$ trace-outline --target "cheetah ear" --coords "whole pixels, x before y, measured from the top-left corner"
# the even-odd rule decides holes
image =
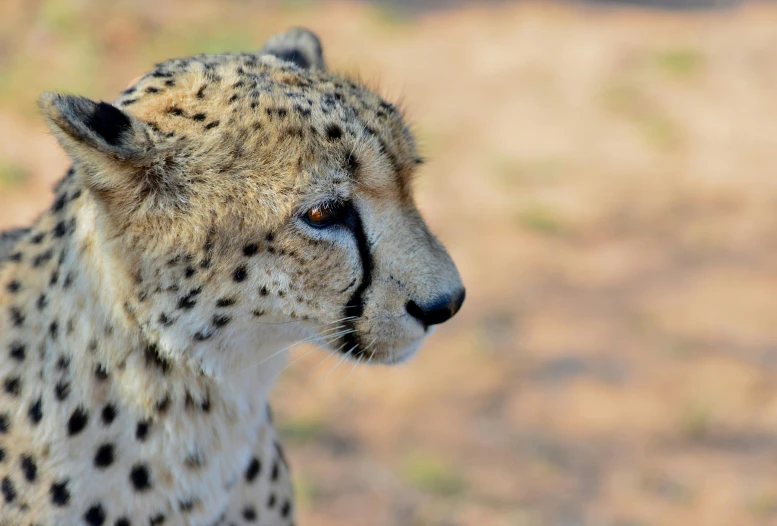
[[[100,159],[136,164],[148,156],[151,144],[146,125],[113,105],[103,102],[95,102],[83,97],[48,93],[43,93],[38,100],[39,108],[49,127],[68,154],[76,160],[89,162]]]
[[[304,69],[315,71],[324,71],[326,68],[323,56],[322,48],[319,38],[312,32],[302,27],[295,27],[284,32],[271,36],[260,50],[259,55],[273,55],[287,62],[291,62]]]
[[[87,169],[83,171],[84,183],[98,196],[112,197],[136,195],[143,179],[137,176],[153,163],[155,156],[154,144],[146,124],[111,104],[92,101],[83,97],[45,93],[38,99],[38,104],[47,124],[69,156]]]

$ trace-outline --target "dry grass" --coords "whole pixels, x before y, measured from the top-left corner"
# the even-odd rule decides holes
[[[756,525],[777,523],[777,389],[776,385],[777,233],[777,9],[760,5],[722,13],[663,14],[629,10],[604,11],[549,5],[503,5],[429,14],[417,19],[360,5],[286,2],[279,8],[241,2],[149,1],[115,3],[7,0],[0,25],[0,127],[0,225],[28,223],[51,200],[50,188],[67,164],[34,115],[34,98],[44,89],[72,90],[107,100],[155,61],[178,54],[257,47],[268,34],[289,24],[306,24],[321,33],[332,65],[379,81],[388,97],[405,99],[428,162],[418,186],[420,204],[434,230],[448,245],[468,286],[468,301],[457,320],[436,332],[415,361],[394,369],[340,369],[316,385],[329,366],[315,367],[321,352],[290,368],[275,393],[278,421],[289,440],[304,525],[608,525]]]

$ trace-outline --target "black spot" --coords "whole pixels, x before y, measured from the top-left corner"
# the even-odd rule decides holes
[[[210,328],[206,328],[194,334],[194,339],[197,341],[205,341],[209,339],[213,336],[213,332]]]
[[[146,88],[146,93],[151,93],[149,94],[158,93],[160,90],[158,88],[151,86]]]
[[[79,406],[72,413],[68,421],[68,435],[73,436],[81,432],[86,426],[88,422],[88,412],[84,408]]]
[[[184,114],[183,110],[177,107],[171,107],[168,111],[169,114],[175,116],[183,116]]]
[[[274,234],[271,232],[267,234],[266,233],[265,240],[268,242],[272,242],[274,239]]]
[[[191,277],[196,273],[196,269],[194,267],[190,266],[189,266],[187,267],[186,267],[184,275],[187,279]]]
[[[179,510],[184,513],[189,512],[193,510],[196,502],[196,499],[187,499],[189,500],[185,500],[179,501]]]
[[[281,516],[284,518],[288,517],[291,511],[291,504],[289,500],[285,500],[281,508]]]
[[[37,300],[36,305],[37,309],[41,311],[47,306],[48,302],[47,298],[45,294],[46,293],[42,293]]]
[[[245,472],[245,478],[246,482],[250,483],[254,481],[259,474],[261,470],[261,464],[258,458],[253,457],[250,462]]]
[[[121,517],[114,522],[114,526],[131,526],[131,523],[129,519],[125,517]]]
[[[70,499],[70,494],[68,488],[69,479],[64,479],[60,481],[52,483],[49,493],[53,504],[61,507],[67,505]]]
[[[269,293],[269,292],[266,286],[262,286],[260,290],[260,294],[263,296],[267,296]]]
[[[144,464],[136,464],[132,469],[130,473],[130,480],[135,490],[139,492],[144,492],[152,488],[148,467]]]
[[[114,449],[113,444],[107,443],[102,445],[98,448],[94,458],[94,463],[97,468],[103,469],[107,467],[113,463],[115,458]]]
[[[185,466],[189,468],[198,468],[203,465],[203,461],[202,457],[199,452],[195,452],[190,454],[185,457],[184,462]]]
[[[167,411],[170,405],[170,399],[168,395],[165,395],[161,400],[157,401],[156,405],[156,409],[159,413],[163,413]]]
[[[310,117],[312,111],[308,108],[304,108],[298,105],[296,107],[295,105],[295,109],[302,117],[306,118]]]
[[[210,411],[211,406],[211,402],[209,396],[206,395],[206,398],[202,401],[200,406],[202,411],[206,413]]]
[[[159,323],[166,327],[168,327],[174,323],[174,320],[164,313],[159,314]]]
[[[196,97],[201,99],[204,98],[204,92],[207,87],[207,84],[203,84],[198,90],[196,94]]]
[[[0,447],[0,462],[2,462],[4,461],[6,457],[6,453],[4,449]]]
[[[199,121],[203,121],[206,119],[206,115],[203,113],[197,113],[192,116],[192,119],[199,122]]]
[[[163,524],[165,521],[165,515],[160,513],[150,518],[149,523],[150,526],[157,526]]]
[[[9,353],[11,357],[15,360],[20,362],[25,359],[26,352],[26,348],[24,344],[19,341],[15,341],[10,344],[9,349]]]
[[[63,288],[68,288],[72,283],[74,279],[74,274],[72,271],[67,274],[63,283]]]
[[[258,247],[257,245],[252,243],[252,244],[245,245],[243,249],[243,254],[248,257],[250,257],[254,255],[258,252]]]
[[[8,413],[0,413],[0,433],[3,434],[7,433],[10,428],[10,417]]]
[[[58,328],[59,328],[57,320],[53,320],[49,326],[49,333],[52,338],[56,338],[58,334]]]
[[[6,502],[10,503],[14,501],[16,496],[16,491],[14,486],[8,475],[2,479],[0,486]]]
[[[52,235],[56,238],[59,238],[64,236],[67,230],[66,225],[64,221],[59,221],[55,226],[52,231]]]
[[[216,120],[211,122],[204,126],[205,130],[210,130],[220,125],[220,121]]]
[[[84,515],[84,519],[87,524],[91,526],[99,526],[103,525],[106,517],[102,506],[98,503],[91,506]]]
[[[218,328],[221,327],[225,326],[231,321],[231,317],[226,315],[225,315],[218,314],[213,316],[212,322],[214,326]]]
[[[40,245],[41,241],[46,237],[46,232],[39,232],[30,238],[30,242],[34,245]],[[64,196],[62,197],[66,197],[68,196]]]
[[[32,483],[36,480],[37,472],[37,466],[32,456],[30,455],[23,455],[21,459],[21,465],[24,476],[27,481]]]
[[[42,417],[42,400],[39,396],[29,407],[28,412],[28,416],[31,422],[36,425],[41,421]]]
[[[168,87],[172,87],[175,86],[175,82],[173,79],[169,79],[164,82],[164,85]]]
[[[70,392],[70,385],[68,382],[60,380],[55,387],[55,396],[57,400],[61,401],[65,400],[68,396]]]
[[[131,122],[128,116],[123,112],[109,103],[101,102],[96,104],[92,115],[86,120],[85,124],[93,131],[109,144],[114,146],[118,144],[121,135],[131,127]],[[125,101],[124,105],[128,105],[130,101]]]
[[[11,293],[16,293],[21,287],[21,283],[17,280],[12,280],[6,285],[6,289]]]
[[[353,176],[358,170],[360,165],[357,156],[351,152],[348,157],[346,163],[348,169]]]
[[[326,134],[328,139],[333,140],[339,139],[342,135],[342,129],[338,125],[334,124],[329,124],[326,129]]]
[[[62,371],[66,371],[68,368],[70,363],[70,359],[67,355],[63,355],[59,357],[59,358],[56,365],[58,370]]]
[[[239,266],[234,272],[233,277],[234,281],[239,282],[241,282],[245,280],[247,276],[247,268],[244,266]]]
[[[273,493],[271,493],[267,501],[267,507],[271,509],[275,507],[276,501],[276,495]]]
[[[95,368],[95,378],[100,381],[104,381],[108,378],[109,374],[106,368],[102,363],[98,363],[96,367]]]
[[[233,103],[237,101],[239,97],[236,93],[229,98],[228,103]]]
[[[243,511],[243,517],[246,521],[250,522],[254,522],[256,519],[256,512],[253,506],[246,506]]]
[[[148,435],[150,424],[150,422],[146,420],[142,420],[137,423],[136,431],[135,435],[137,440],[141,441],[141,442],[145,441]]]
[[[218,300],[217,299],[216,306],[219,307],[228,307],[234,305],[237,301],[233,298],[222,298]]]
[[[102,410],[101,417],[104,425],[107,426],[111,424],[114,420],[117,415],[117,411],[114,405],[108,402]]]
[[[168,374],[170,367],[170,363],[160,355],[158,348],[154,343],[146,347],[144,354],[145,358],[145,362],[147,366],[153,365],[159,369],[164,374]]]
[[[195,306],[196,302],[195,298],[201,292],[202,288],[197,288],[192,290],[185,296],[179,299],[178,306],[179,309],[189,310]]]
[[[271,480],[273,481],[277,481],[279,477],[279,465],[277,461],[273,462],[273,463],[271,475]]]
[[[25,320],[25,316],[19,308],[15,307],[10,307],[10,320],[13,325],[17,327],[23,325]]]
[[[22,385],[20,377],[16,376],[12,377],[9,377],[4,380],[4,388],[7,393],[13,396],[19,396],[21,393]]]
[[[52,212],[56,213],[62,210],[66,203],[67,196],[64,193],[57,197],[57,198],[54,202],[51,208]],[[43,234],[38,234],[41,235]],[[41,239],[42,241],[42,236]]]

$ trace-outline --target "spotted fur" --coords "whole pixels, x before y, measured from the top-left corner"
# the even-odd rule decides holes
[[[464,297],[459,277],[447,253],[426,228],[413,203],[411,182],[418,160],[412,137],[396,108],[357,82],[326,70],[318,39],[306,30],[296,29],[272,38],[259,54],[205,55],[165,62],[133,84],[112,104],[72,96],[45,94],[40,99],[41,114],[74,163],[56,188],[54,204],[30,227],[0,235],[0,525],[293,524],[294,510],[287,464],[271,423],[265,399],[290,345],[306,338],[348,358],[393,364],[411,356],[432,325],[453,316]],[[306,210],[337,202],[345,211],[337,224],[319,228],[304,219]]]

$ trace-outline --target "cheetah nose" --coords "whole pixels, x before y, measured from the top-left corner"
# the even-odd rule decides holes
[[[452,318],[459,310],[465,298],[465,288],[461,289],[452,294],[446,295],[438,298],[429,303],[419,304],[411,300],[406,305],[406,309],[409,314],[415,318],[426,328],[432,325],[440,324]]]

